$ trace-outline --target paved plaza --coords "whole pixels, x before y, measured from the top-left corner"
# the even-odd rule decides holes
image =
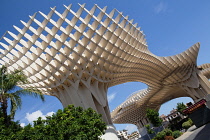
[[[177,140],[210,140],[210,132],[209,134],[210,127],[210,123],[207,124],[198,128],[194,127],[196,126],[194,125],[186,131],[183,135],[176,139]]]

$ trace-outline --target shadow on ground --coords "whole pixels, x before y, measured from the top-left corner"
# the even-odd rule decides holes
[[[206,125],[196,129],[197,128],[190,130],[194,132],[184,140],[210,140],[210,123],[209,123],[207,124]]]

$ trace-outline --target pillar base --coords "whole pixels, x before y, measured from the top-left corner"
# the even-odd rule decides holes
[[[101,136],[101,139],[104,140],[119,140],[119,137],[118,139],[116,128],[115,129],[114,125],[107,125],[107,130],[106,130],[104,135]]]

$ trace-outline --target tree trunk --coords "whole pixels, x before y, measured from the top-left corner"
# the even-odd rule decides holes
[[[1,106],[4,119],[4,122],[6,126],[9,126],[10,122],[9,115],[8,117],[7,110],[8,106],[7,102],[7,98],[6,98],[2,96],[2,99]]]

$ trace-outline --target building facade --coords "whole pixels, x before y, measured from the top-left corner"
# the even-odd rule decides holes
[[[128,130],[118,130],[117,133],[119,139],[122,140],[128,140]]]
[[[132,132],[128,137],[128,140],[138,140],[140,138],[140,134],[136,131]]]

